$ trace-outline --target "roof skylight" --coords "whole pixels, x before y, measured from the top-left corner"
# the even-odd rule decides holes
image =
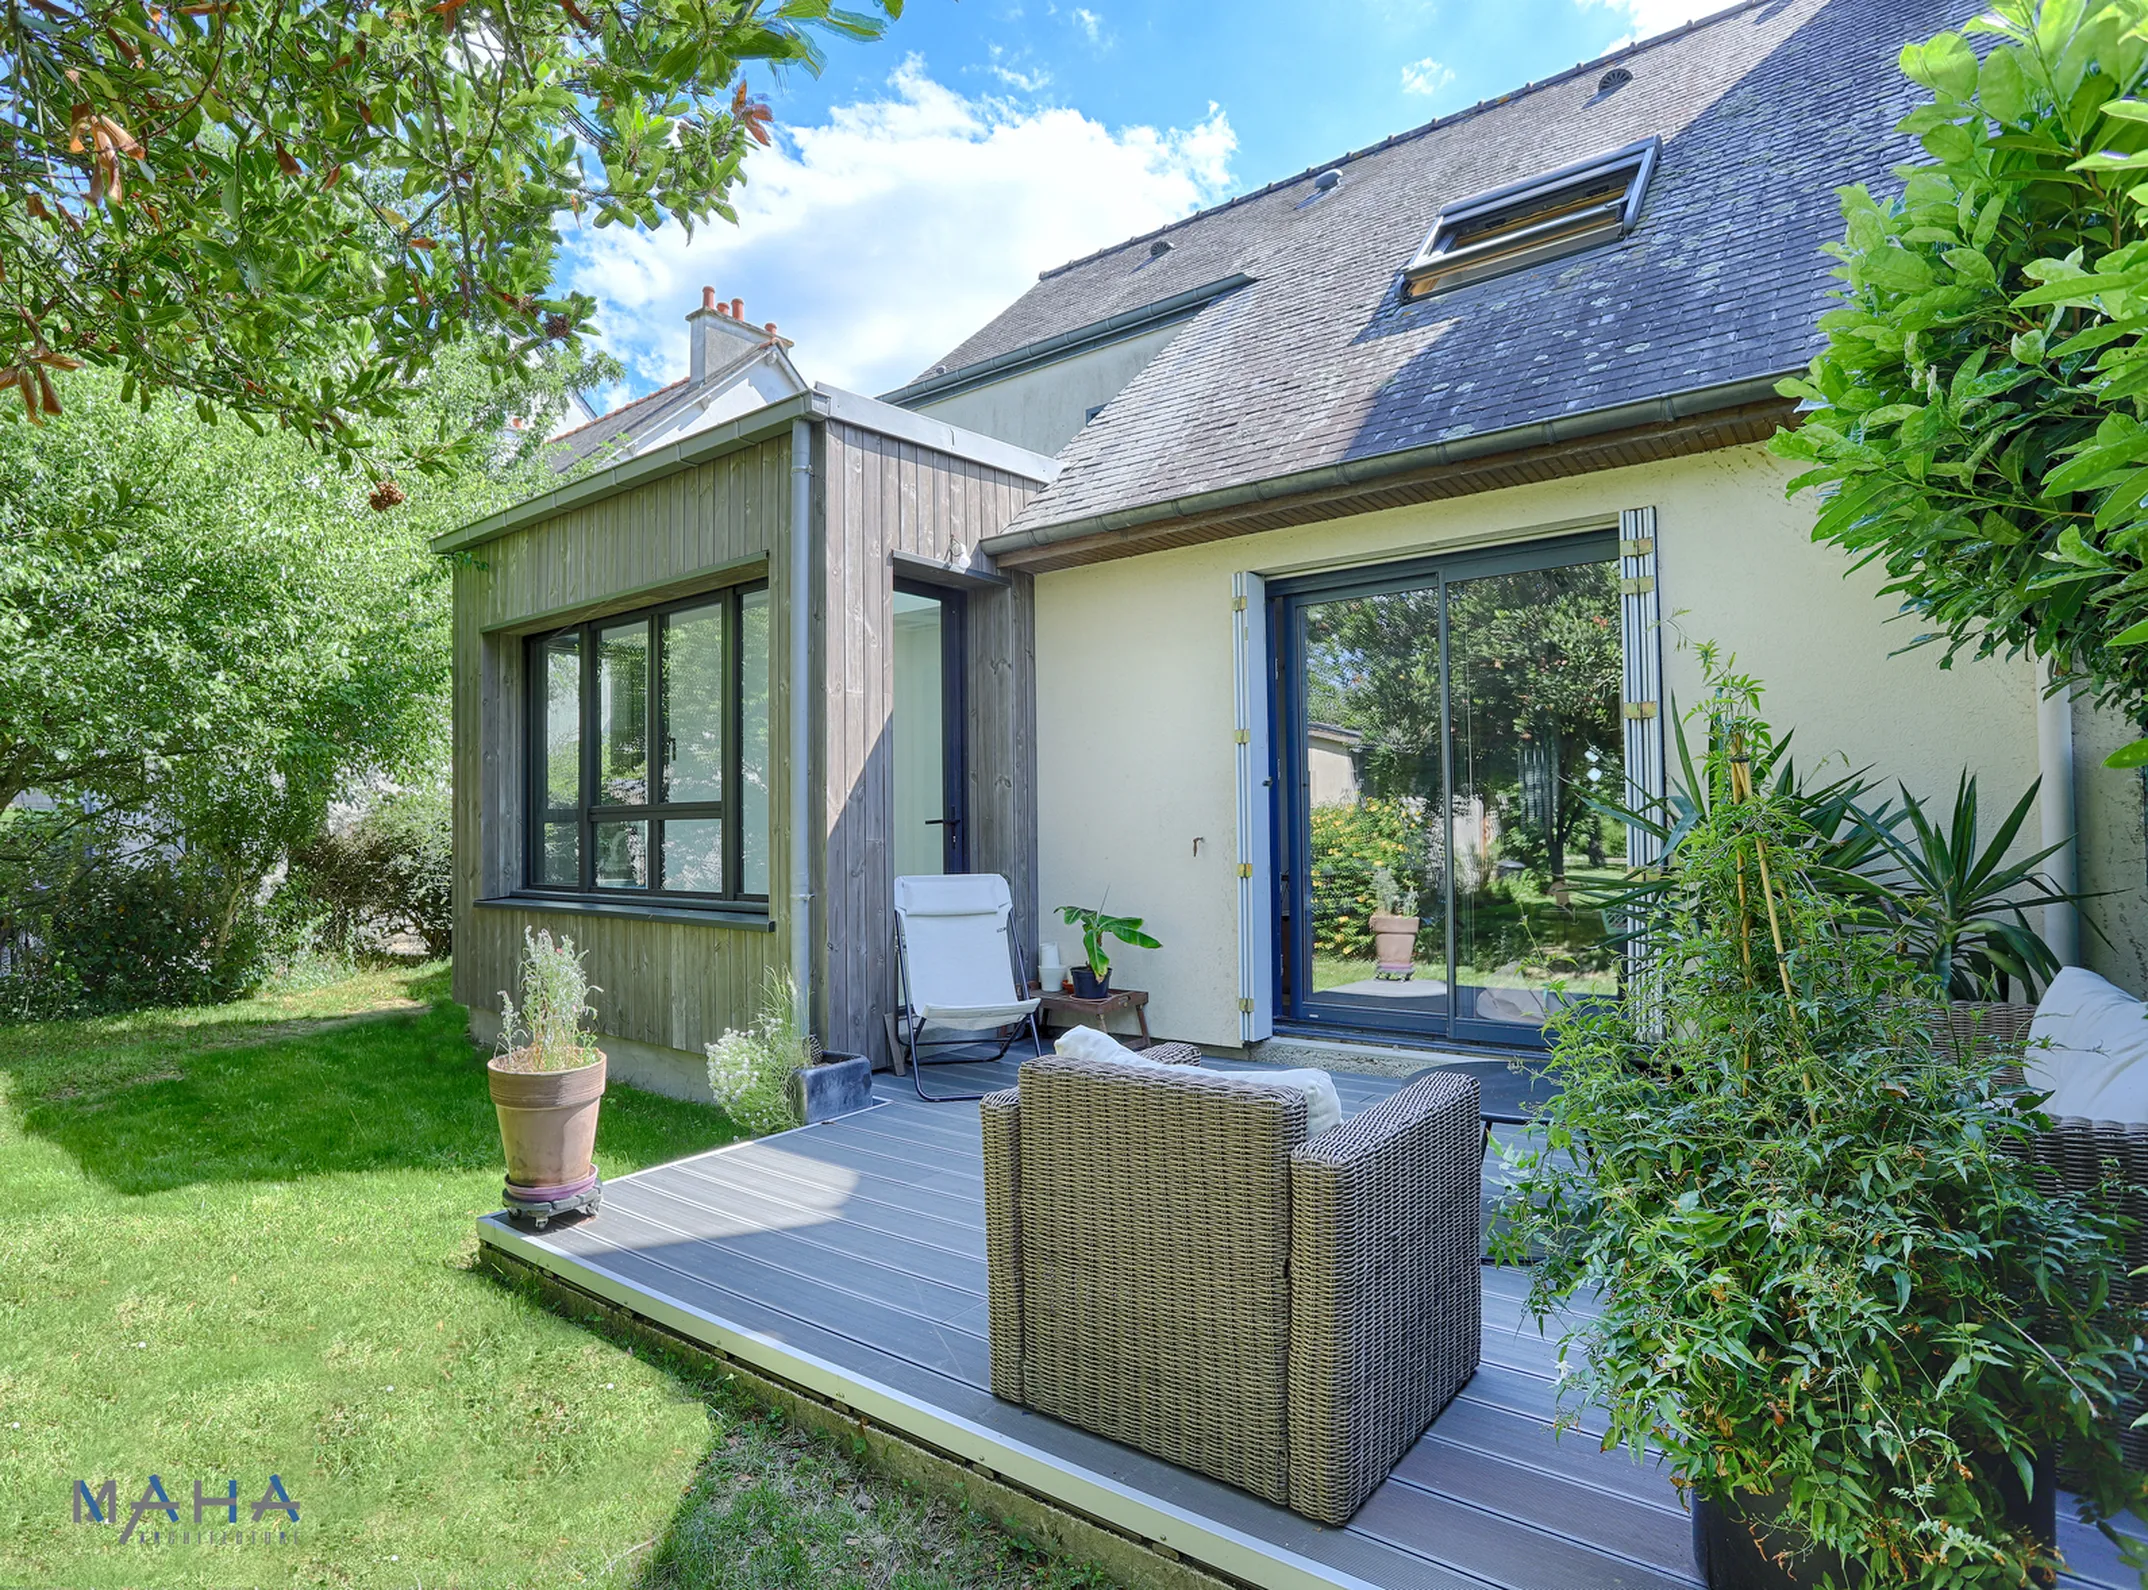
[[[1405,269],[1406,297],[1417,298],[1568,255],[1625,237],[1635,226],[1661,141],[1652,137],[1563,168],[1443,206],[1425,242]]]

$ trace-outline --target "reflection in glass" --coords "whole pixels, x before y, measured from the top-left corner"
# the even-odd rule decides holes
[[[598,630],[598,780],[597,803],[601,805],[645,804],[648,794],[649,625],[644,620]]]
[[[601,823],[595,826],[595,882],[599,888],[641,889],[648,887],[648,825],[645,820]]]
[[[535,881],[538,885],[561,887],[579,887],[581,879],[580,854],[580,825],[578,821],[544,822],[538,858],[538,875]]]
[[[945,787],[944,609],[938,598],[898,590],[893,597],[894,640],[892,664],[894,696],[892,717],[894,830],[892,847],[895,876],[936,875],[946,871],[945,819],[950,815]]]
[[[1613,882],[1625,865],[1626,829],[1590,808],[1590,798],[1623,800],[1620,600],[1614,563],[1595,563],[1458,580],[1448,585],[1458,1013],[1473,1020],[1540,1025],[1560,986],[1570,995],[1616,992],[1616,962],[1601,911],[1588,905],[1590,887]]]
[[[722,892],[723,826],[721,819],[671,819],[665,820],[662,830],[662,870],[660,887],[667,890],[712,893]]]
[[[1305,995],[1333,1014],[1374,1024],[1396,1017],[1437,1018],[1447,1011],[1442,895],[1444,839],[1440,817],[1439,589],[1436,585],[1315,603],[1304,608],[1306,730],[1301,775],[1310,823],[1307,879],[1311,951]]]
[[[737,795],[742,871],[736,892],[748,895],[766,895],[769,891],[769,820],[771,784],[770,735],[770,612],[768,592],[764,589],[746,592],[740,597],[740,788]]]
[[[539,653],[544,721],[544,803],[551,808],[574,808],[580,801],[581,702],[580,635],[568,634],[547,641]]]
[[[662,681],[665,737],[664,799],[670,802],[720,802],[723,798],[724,747],[722,730],[727,652],[723,607],[716,605],[670,614],[663,619]]]

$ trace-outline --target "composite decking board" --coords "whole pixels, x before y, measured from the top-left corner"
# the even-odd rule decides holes
[[[910,1299],[944,1293],[942,1303],[959,1314],[973,1307],[987,1294],[984,1262],[913,1244],[833,1218],[806,1227],[786,1223],[782,1207],[748,1193],[735,1193],[723,1209],[713,1209],[707,1200],[653,1183],[638,1189],[629,1213],[648,1212],[692,1238],[745,1252],[771,1263],[818,1266],[824,1259],[846,1267],[838,1271],[813,1271],[840,1280],[855,1273],[870,1279],[876,1299],[883,1283],[902,1288],[887,1295],[914,1309],[919,1305]],[[762,1223],[751,1229],[741,1229],[755,1217]],[[754,1209],[773,1211],[772,1215],[756,1217]],[[786,1249],[797,1248],[795,1264]],[[849,1266],[866,1266],[867,1270],[853,1272]]]
[[[544,1250],[563,1275],[603,1276],[616,1291],[660,1298],[751,1338],[778,1375],[786,1352],[801,1353],[1017,1443],[1383,1590],[1501,1590],[1572,1585],[1691,1586],[1683,1510],[1659,1467],[1600,1452],[1601,1418],[1556,1438],[1556,1346],[1538,1335],[1523,1306],[1528,1276],[1486,1267],[1482,1275],[1486,1354],[1477,1374],[1346,1529],[1324,1529],[1242,1493],[994,1398],[988,1392],[980,1191],[920,1185],[943,1173],[949,1136],[975,1138],[975,1105],[922,1105],[909,1098],[907,1080],[878,1077],[875,1091],[893,1107],[653,1169],[608,1185],[604,1214],[521,1241]],[[2070,1590],[2113,1590],[2133,1582],[2116,1572],[2117,1555],[2099,1536],[2065,1525],[2077,1563]],[[1350,1115],[1403,1085],[1387,1078],[1363,1078],[1343,1095]],[[733,1229],[757,1213],[775,1230]]]
[[[859,1292],[780,1262],[724,1246],[710,1253],[711,1244],[683,1236],[633,1212],[621,1210],[617,1218],[630,1227],[631,1243],[612,1242],[595,1262],[622,1274],[622,1266],[652,1266],[666,1273],[744,1299],[758,1300],[798,1321],[815,1324],[854,1341],[886,1347],[942,1373],[981,1387],[989,1384],[989,1347],[984,1333],[985,1311],[982,1299],[975,1304],[973,1323],[962,1325],[887,1298]]]
[[[953,1222],[967,1223],[981,1221],[982,1192],[960,1188],[950,1189],[908,1182],[881,1169],[865,1168],[844,1162],[852,1156],[830,1139],[828,1150],[808,1153],[787,1153],[780,1159],[728,1156],[723,1163],[727,1168],[739,1165],[760,1165],[770,1175],[818,1187],[832,1187],[846,1177],[845,1188],[854,1194],[871,1197],[897,1208],[916,1209]],[[691,1170],[695,1162],[683,1161],[677,1163]],[[808,1176],[808,1166],[816,1173]]]
[[[631,1253],[612,1252],[615,1263],[601,1262],[606,1245],[583,1225],[524,1239],[568,1262],[557,1268],[571,1280],[578,1269],[609,1274],[627,1287],[673,1300],[739,1330],[770,1338],[781,1346],[755,1361],[781,1375],[786,1371],[780,1348],[791,1348],[839,1365],[845,1370],[1181,1508],[1387,1590],[1482,1590],[1491,1582],[1458,1573],[1377,1540],[1312,1524],[1256,1498],[994,1397],[983,1387],[688,1276],[641,1272]]]
[[[818,1131],[808,1152],[814,1159],[863,1173],[901,1179],[900,1172],[913,1169],[920,1178],[916,1185],[927,1189],[971,1194],[981,1202],[983,1184],[980,1157],[978,1170],[967,1170],[937,1157],[929,1165],[921,1166],[901,1152],[902,1145],[890,1142],[868,1145],[852,1134]]]
[[[1662,1505],[1583,1484],[1530,1465],[1438,1440],[1436,1430],[1418,1441],[1394,1475],[1398,1483],[1493,1515],[1520,1516],[1535,1521],[1536,1528],[1586,1550],[1612,1555],[1644,1569],[1677,1578],[1690,1574],[1690,1527],[1687,1515],[1674,1504]]]
[[[956,1220],[943,1213],[920,1209],[913,1200],[874,1196],[861,1185],[846,1193],[845,1218],[864,1228],[904,1233],[917,1241],[982,1260],[985,1250],[983,1235],[970,1214]],[[806,1199],[817,1190],[813,1184],[751,1166],[738,1171],[725,1164],[689,1166],[681,1162],[680,1173],[710,1188],[708,1196],[726,1196],[736,1187],[761,1188],[770,1198],[797,1199],[795,1207],[812,1208]],[[950,1201],[942,1208],[960,1210],[964,1207]]]
[[[1475,1576],[1517,1587],[1587,1587],[1591,1590],[1683,1590],[1697,1582],[1688,1575],[1677,1575],[1572,1541],[1550,1521],[1532,1518],[1504,1507],[1491,1509],[1391,1480],[1370,1497],[1347,1526],[1350,1533],[1361,1533]]]
[[[889,1111],[883,1109],[870,1112],[870,1116],[830,1124],[841,1128],[840,1138],[870,1149],[886,1143],[894,1150],[926,1148],[937,1158],[966,1167],[976,1166],[981,1177],[982,1157],[974,1129],[967,1144],[932,1133],[900,1117],[888,1119]]]
[[[1602,1452],[1599,1438],[1573,1432],[1559,1437],[1544,1420],[1462,1396],[1457,1398],[1395,1470],[1403,1478],[1417,1479],[1422,1454],[1426,1485],[1437,1466],[1434,1444],[1493,1457],[1567,1481],[1668,1511],[1683,1520],[1684,1514],[1670,1485],[1660,1456],[1637,1465],[1625,1449]]]

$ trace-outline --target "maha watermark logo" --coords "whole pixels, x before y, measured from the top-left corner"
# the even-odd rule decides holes
[[[73,1521],[78,1525],[119,1527],[118,1543],[152,1545],[280,1545],[292,1543],[301,1512],[280,1475],[270,1474],[258,1500],[243,1503],[238,1479],[214,1482],[221,1489],[206,1489],[199,1479],[191,1481],[191,1522],[184,1518],[186,1491],[178,1480],[168,1490],[165,1478],[152,1472],[131,1505],[121,1503],[118,1481],[107,1478],[94,1486],[87,1479],[74,1479],[72,1495]]]

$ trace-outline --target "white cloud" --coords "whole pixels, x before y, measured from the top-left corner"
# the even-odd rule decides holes
[[[1097,45],[1102,41],[1103,29],[1103,20],[1096,12],[1084,7],[1073,9],[1072,18],[1092,45]]]
[[[1404,65],[1401,71],[1401,85],[1404,92],[1415,95],[1430,96],[1437,94],[1455,80],[1455,71],[1431,57]]]
[[[888,97],[835,108],[824,125],[788,127],[778,147],[754,153],[737,200],[739,225],[713,222],[690,238],[671,224],[653,233],[586,232],[570,245],[561,283],[595,297],[606,345],[628,365],[635,391],[680,377],[686,369],[685,313],[699,304],[701,284],[714,284],[722,298],[744,297],[749,320],[778,322],[805,376],[873,394],[903,383],[948,351],[1035,282],[1037,272],[1177,218],[1225,193],[1236,136],[1220,108],[1188,129],[1108,128],[1078,111],[967,97],[936,82],[914,55],[891,74]]]
[[[1009,62],[1001,46],[994,44],[989,46],[989,62],[986,69],[995,80],[1008,87],[1024,93],[1035,94],[1049,86],[1053,79],[1050,71],[1042,66],[1034,66],[1026,70]]]
[[[1672,30],[1697,17],[1709,14],[1720,7],[1712,0],[1578,0],[1583,7],[1599,7],[1627,17],[1633,29],[1619,44],[1650,37]]]

